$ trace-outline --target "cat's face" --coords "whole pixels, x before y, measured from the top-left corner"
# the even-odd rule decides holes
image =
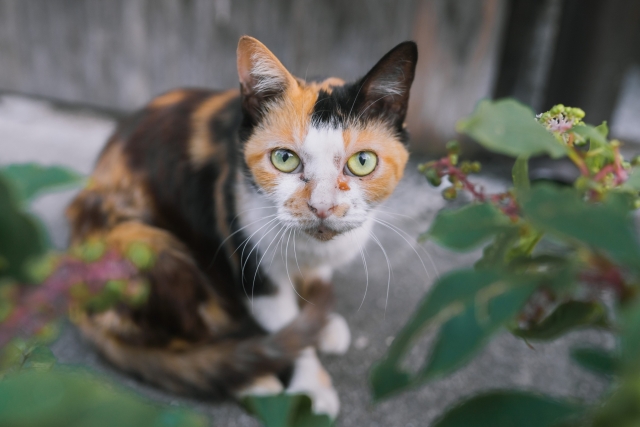
[[[292,76],[263,44],[252,38],[242,37],[238,49],[238,64],[244,112],[243,135],[245,160],[255,182],[277,208],[278,218],[282,224],[304,231],[319,240],[329,240],[335,236],[361,226],[367,218],[370,210],[390,195],[401,178],[408,158],[404,120],[418,53],[414,43],[406,42],[393,49],[363,78],[353,84],[345,84],[341,79],[331,78],[319,83],[308,83]]]

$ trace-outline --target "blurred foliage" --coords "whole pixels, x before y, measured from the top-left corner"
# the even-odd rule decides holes
[[[243,401],[245,408],[259,419],[265,427],[330,427],[334,424],[327,415],[318,415],[312,413],[312,403],[308,396],[297,394],[282,394],[274,396],[248,396]]]
[[[458,210],[442,210],[420,239],[429,239],[450,250],[467,251],[485,245],[482,257],[472,269],[454,271],[438,279],[392,344],[386,355],[371,371],[371,380],[374,398],[379,400],[426,382],[451,374],[471,360],[498,331],[506,330],[527,341],[553,340],[579,328],[599,328],[608,330],[617,337],[619,345],[610,351],[599,348],[575,348],[570,357],[581,366],[595,373],[614,377],[611,390],[595,405],[513,390],[505,390],[469,397],[446,411],[434,426],[616,426],[640,425],[640,277],[640,248],[633,221],[633,211],[640,206],[640,175],[634,168],[638,161],[627,162],[620,153],[620,141],[608,140],[606,122],[596,127],[583,123],[583,110],[559,105],[536,117],[531,110],[515,100],[482,101],[471,116],[460,121],[457,130],[474,138],[487,149],[515,158],[512,188],[500,194],[488,194],[467,177],[480,169],[469,162],[459,162],[459,146],[454,141],[448,145],[448,157],[418,166],[430,184],[437,186],[449,182],[442,192],[446,200],[468,193],[473,201]],[[528,157],[544,154],[552,158],[569,157],[581,174],[572,187],[528,181]],[[435,339],[421,367],[416,372],[405,369],[403,363],[417,339],[425,333],[435,334]]]
[[[35,427],[50,426],[80,427],[95,426],[114,427],[143,427],[204,427],[207,423],[205,418],[183,409],[164,406],[152,403],[104,377],[71,367],[43,368],[41,362],[28,363],[18,372],[7,375],[0,382],[0,425],[7,426]]]
[[[88,307],[94,310],[106,309],[116,303],[139,304],[146,300],[149,286],[137,276],[137,267],[150,267],[155,259],[148,248],[137,245],[126,254],[119,254],[108,250],[101,241],[92,241],[72,249],[67,256],[51,253],[44,228],[37,219],[27,211],[29,201],[44,191],[78,183],[78,175],[61,167],[44,167],[28,164],[0,167],[0,426],[36,426],[96,426],[171,426],[192,427],[208,425],[207,420],[189,411],[153,404],[107,379],[75,367],[59,365],[47,345],[57,334],[57,320],[70,312],[78,312]]]
[[[71,187],[75,185],[81,181],[81,176],[70,170],[62,167],[52,166],[46,167],[32,163],[26,164],[13,164],[6,166],[0,168],[0,174],[12,184],[16,192],[16,198],[21,201],[29,201],[41,193],[50,191],[54,189],[63,189]]]

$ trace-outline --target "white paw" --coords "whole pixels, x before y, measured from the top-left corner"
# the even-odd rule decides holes
[[[284,388],[280,380],[274,375],[265,375],[257,378],[249,385],[235,392],[236,398],[241,399],[247,396],[267,396],[280,394],[284,389]]]
[[[309,351],[305,351],[300,358],[296,361],[294,374],[286,393],[293,394],[304,394],[310,397],[312,404],[312,409],[315,414],[326,414],[333,419],[337,417],[340,407],[339,397],[333,386],[329,375],[319,362],[313,350],[309,348]]]
[[[336,313],[331,313],[327,324],[322,331],[319,338],[318,348],[321,352],[331,354],[345,354],[349,347],[351,340],[351,334],[346,320],[340,315]]]
[[[287,388],[287,393],[292,394],[304,394],[310,397],[312,404],[312,411],[317,414],[325,414],[334,420],[337,416],[340,409],[340,403],[338,395],[332,384],[327,386],[316,383],[317,384],[311,384],[301,385],[294,387]]]

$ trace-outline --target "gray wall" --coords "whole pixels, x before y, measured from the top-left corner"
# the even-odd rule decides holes
[[[132,109],[140,106],[154,95],[178,86],[201,86],[224,88],[237,86],[235,51],[239,35],[250,34],[263,41],[294,74],[311,78],[334,75],[349,79],[361,76],[387,51],[401,41],[413,38],[418,42],[420,53],[418,74],[414,86],[410,122],[415,138],[414,151],[424,151],[435,145],[426,141],[441,141],[453,136],[455,120],[471,111],[478,99],[491,94],[495,71],[495,65],[506,0],[0,0],[0,89],[113,108]]]
[[[200,85],[223,88],[236,86],[235,52],[238,38],[244,34],[253,35],[265,43],[293,73],[303,76],[307,73],[319,76],[334,74],[353,78],[363,73],[388,49],[411,36],[414,6],[413,0],[378,0],[371,2],[335,0],[327,1],[296,0],[1,0],[0,8],[0,87],[73,101],[88,102],[110,107],[131,108],[138,106],[160,92],[180,85]]]

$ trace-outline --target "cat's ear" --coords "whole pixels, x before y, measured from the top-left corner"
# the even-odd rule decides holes
[[[410,40],[398,45],[386,54],[369,72],[365,77],[360,80],[358,100],[361,117],[378,117],[390,122],[400,130],[403,126],[408,106],[410,88],[413,83],[418,54],[416,44]]]
[[[281,95],[293,84],[297,84],[295,79],[268,48],[254,38],[246,36],[240,38],[237,50],[237,65],[243,104],[246,113],[254,118],[258,118],[267,102]]]

